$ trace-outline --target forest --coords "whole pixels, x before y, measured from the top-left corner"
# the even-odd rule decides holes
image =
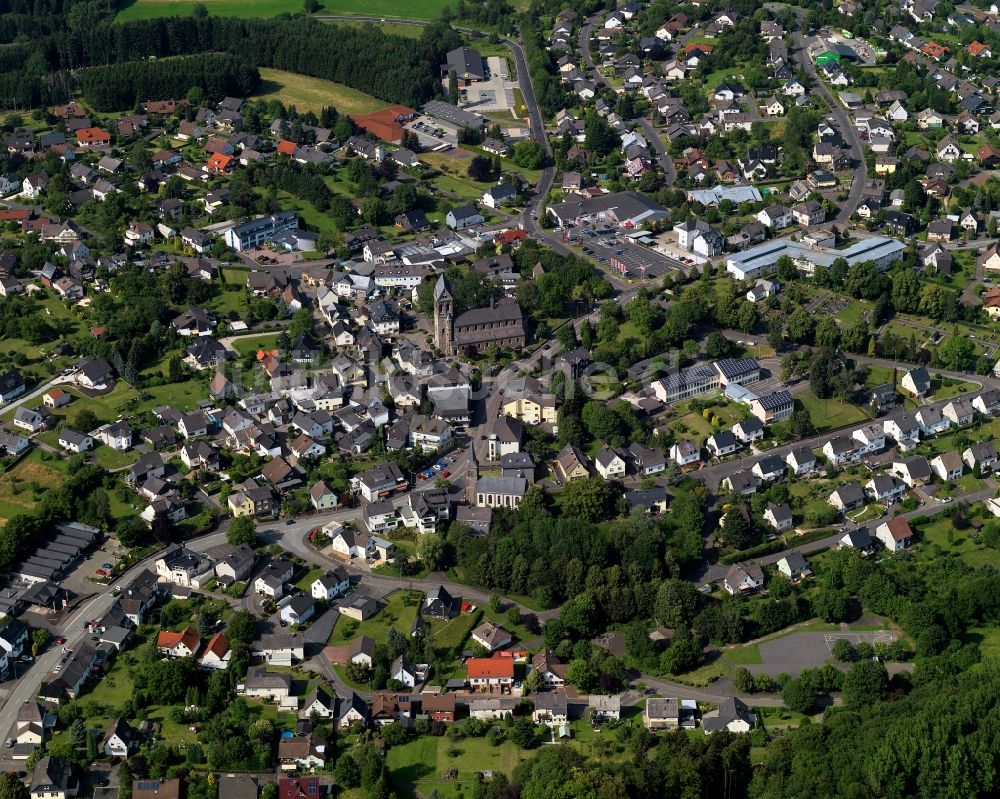
[[[129,62],[81,70],[76,78],[84,100],[97,111],[112,111],[131,108],[149,98],[174,97],[186,87],[200,86],[208,97],[219,98],[226,96],[244,97],[254,92],[260,83],[260,75],[256,68],[240,57],[228,54],[215,53],[141,62]]]
[[[446,52],[461,44],[460,36],[444,23],[427,26],[418,40],[382,33],[378,28],[328,25],[301,16],[272,19],[236,19],[192,16],[167,18],[113,25],[105,21],[85,28],[61,30],[30,41],[14,43],[0,50],[0,105],[11,108],[24,108],[66,100],[73,85],[69,72],[80,68],[129,64],[174,56],[225,53],[238,57],[243,63],[224,62],[229,74],[225,78],[213,77],[207,63],[194,61],[182,69],[144,65],[129,82],[133,92],[158,90],[160,97],[185,95],[196,79],[209,97],[218,98],[228,84],[240,88],[252,83],[251,67],[268,67],[339,82],[384,100],[418,107],[441,92],[435,76]],[[122,73],[113,71],[104,76],[100,96],[114,98],[110,85]],[[127,88],[122,91],[123,99],[129,97]]]

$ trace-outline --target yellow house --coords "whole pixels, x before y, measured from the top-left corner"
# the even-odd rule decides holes
[[[590,470],[588,466],[589,459],[577,448],[571,444],[566,444],[557,457],[555,461],[556,470],[560,478],[564,483],[590,476]]]
[[[532,424],[548,423],[555,424],[556,418],[555,397],[550,395],[522,397],[506,402],[503,407],[504,414],[518,419],[525,423]]]
[[[253,516],[255,513],[255,502],[243,492],[238,492],[228,497],[228,506],[233,517],[236,518],[247,516]]]
[[[892,174],[897,170],[898,161],[895,156],[887,155],[878,155],[875,160],[875,173],[881,175]]]

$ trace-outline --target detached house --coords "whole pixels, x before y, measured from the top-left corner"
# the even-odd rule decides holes
[[[764,587],[764,575],[760,567],[754,564],[745,563],[732,565],[726,574],[723,581],[723,588],[731,595],[740,595],[752,593]]]
[[[997,461],[997,451],[994,442],[990,440],[991,441],[979,442],[969,447],[963,452],[962,457],[965,464],[975,473],[982,474],[996,467]]]
[[[902,517],[897,517],[879,525],[876,529],[876,538],[891,552],[897,552],[908,547],[913,539],[913,533],[906,519]]]

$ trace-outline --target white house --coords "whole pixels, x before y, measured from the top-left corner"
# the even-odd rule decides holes
[[[791,551],[777,562],[777,571],[794,582],[812,574],[806,561],[799,551]]]
[[[896,517],[879,525],[876,530],[876,538],[891,552],[897,552],[908,547],[912,541],[913,533],[906,519],[902,517]]]
[[[311,586],[311,594],[314,599],[331,600],[347,593],[350,587],[350,579],[346,571],[340,566],[325,572],[314,580]]]

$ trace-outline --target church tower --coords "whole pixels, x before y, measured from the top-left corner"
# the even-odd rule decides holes
[[[434,308],[435,346],[447,357],[453,356],[453,308],[454,300],[445,277],[442,273],[437,281],[434,291]]]

